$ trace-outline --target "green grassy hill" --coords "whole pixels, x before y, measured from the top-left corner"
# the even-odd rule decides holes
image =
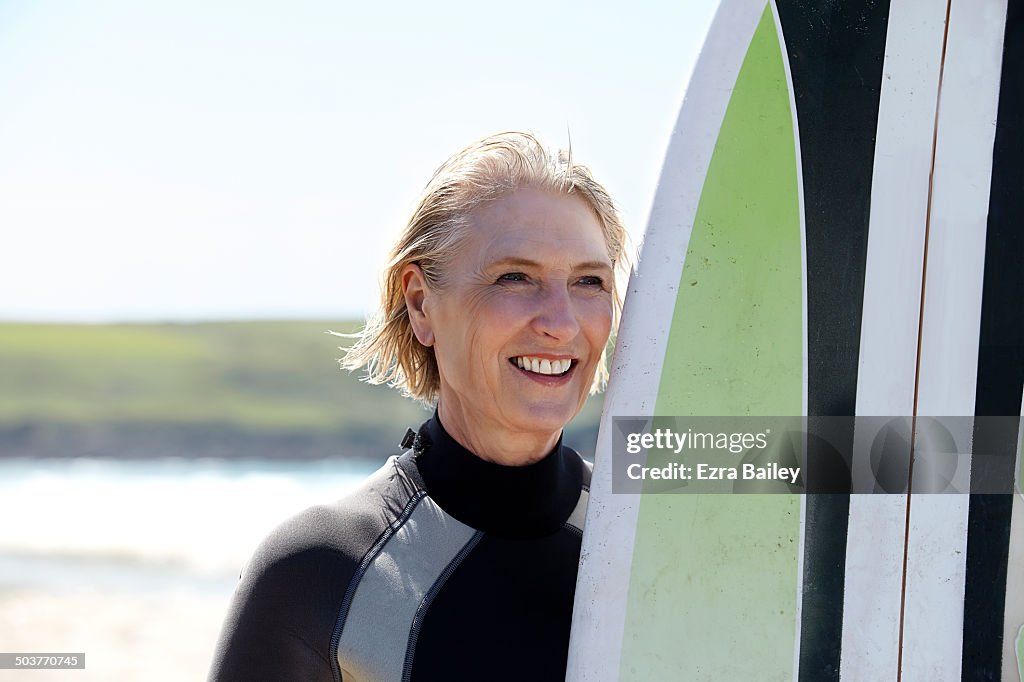
[[[58,325],[43,324],[0,324],[0,456],[225,456],[276,457],[379,456],[393,452],[406,427],[420,424],[429,413],[391,388],[367,385],[337,366],[345,340],[326,331],[352,332],[357,324],[320,321],[263,321],[180,324]],[[592,455],[601,397],[591,401],[567,433],[567,441],[588,455]]]

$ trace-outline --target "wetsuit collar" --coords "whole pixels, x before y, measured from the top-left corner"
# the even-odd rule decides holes
[[[582,485],[582,461],[574,451],[562,445],[561,435],[552,452],[537,462],[524,466],[507,466],[485,461],[466,449],[447,433],[435,411],[434,416],[421,426],[414,444],[416,463],[428,493],[447,513],[471,527],[509,537],[537,537],[553,533],[561,529],[575,507]]]

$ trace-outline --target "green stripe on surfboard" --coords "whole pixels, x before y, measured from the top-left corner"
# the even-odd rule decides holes
[[[1024,680],[1024,626],[1018,631],[1018,636],[1016,642],[1016,650],[1018,669],[1018,673],[1021,680]]]
[[[657,415],[800,415],[802,408],[802,270],[797,171],[788,85],[771,7],[766,8],[742,64],[709,165],[683,269],[656,406]],[[800,501],[794,495],[650,495],[641,499],[630,582],[619,678],[625,680],[792,679],[796,627]]]

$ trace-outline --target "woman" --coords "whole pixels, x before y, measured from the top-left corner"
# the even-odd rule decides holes
[[[580,410],[589,392],[605,381],[604,353],[618,310],[616,271],[622,269],[625,233],[611,199],[585,168],[551,155],[530,134],[506,133],[479,141],[451,158],[431,179],[387,266],[381,309],[343,360],[348,369],[366,367],[372,383],[391,382],[413,398],[436,405],[434,416],[403,441],[404,455],[391,459],[357,491],[334,505],[312,508],[282,525],[265,541],[243,573],[215,658],[211,680],[563,680],[590,470],[578,454],[561,444],[561,430]]]

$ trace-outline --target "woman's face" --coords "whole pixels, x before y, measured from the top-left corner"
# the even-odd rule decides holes
[[[583,407],[611,329],[613,310],[613,270],[599,221],[582,198],[526,187],[469,213],[469,229],[450,265],[443,288],[425,291],[422,307],[427,339],[416,330],[421,341],[433,346],[440,373],[440,402],[444,424],[461,418],[473,441],[511,433],[543,439],[553,438]]]

